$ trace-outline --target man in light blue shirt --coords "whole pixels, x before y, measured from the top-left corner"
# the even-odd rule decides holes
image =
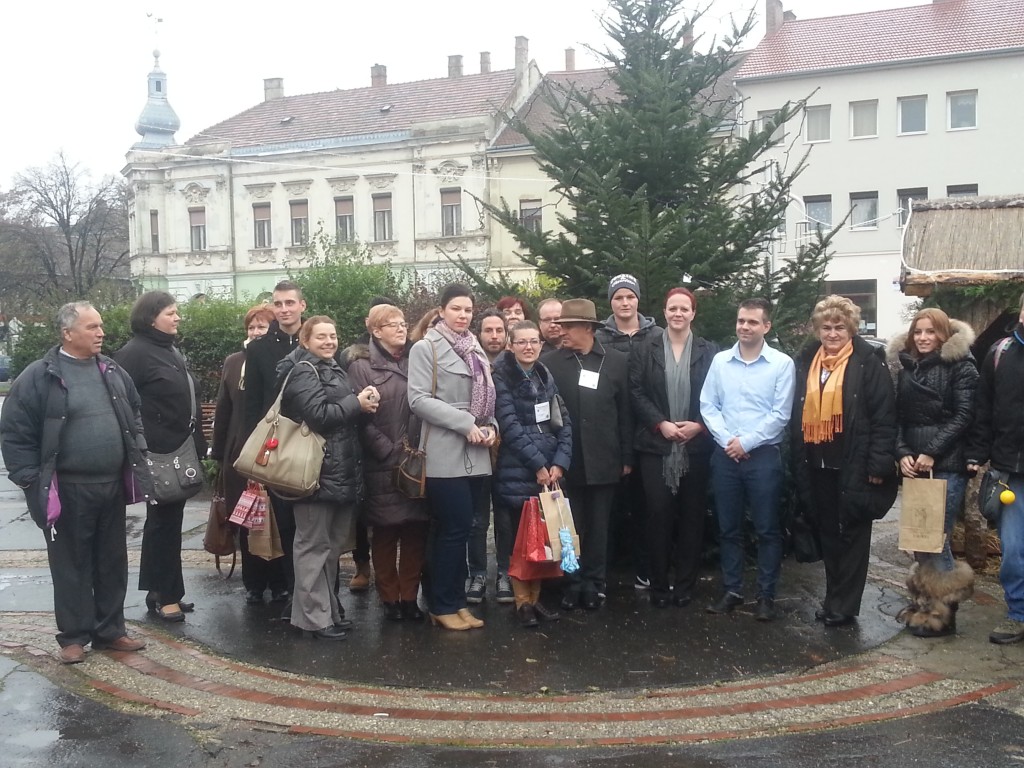
[[[779,445],[790,417],[794,393],[795,366],[791,358],[767,345],[763,339],[771,327],[769,301],[755,297],[739,304],[736,323],[737,345],[714,356],[700,396],[701,414],[717,446],[711,456],[711,479],[720,531],[720,550],[724,595],[706,608],[709,613],[726,614],[743,603],[744,550],[742,532],[745,508],[750,509],[758,546],[758,591],[755,618],[761,622],[775,619],[774,598],[781,565],[783,536],[778,514],[783,475]]]

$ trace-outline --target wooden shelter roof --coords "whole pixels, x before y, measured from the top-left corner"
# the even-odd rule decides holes
[[[1007,197],[981,197],[940,199],[915,202],[904,236],[902,255],[901,285],[905,295],[928,296],[935,285],[941,284],[961,287],[990,285],[1002,281],[1024,282],[1024,194]]]

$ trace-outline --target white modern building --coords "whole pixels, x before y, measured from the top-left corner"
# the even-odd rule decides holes
[[[767,34],[739,68],[735,78],[747,123],[770,115],[787,101],[808,100],[801,120],[787,123],[782,143],[772,152],[774,161],[791,166],[810,149],[808,167],[795,183],[784,236],[776,246],[776,259],[791,256],[816,227],[829,227],[853,212],[834,242],[835,254],[827,276],[830,291],[850,296],[863,308],[864,333],[887,337],[905,327],[907,306],[914,302],[899,291],[902,237],[911,199],[1014,194],[1024,190],[1024,144],[1019,137],[1024,110],[1024,0],[938,0],[926,5],[800,21],[784,11],[780,0],[767,0]]]
[[[529,56],[527,38],[516,38],[514,68],[491,72],[490,53],[481,53],[479,74],[464,74],[462,56],[449,56],[447,77],[389,85],[385,66],[373,65],[368,87],[286,97],[281,79],[266,79],[264,102],[205,130],[178,147],[174,142],[177,120],[166,101],[166,78],[157,66],[150,75],[150,99],[136,129],[144,138],[131,148],[124,171],[132,194],[130,230],[132,274],[148,288],[162,288],[183,299],[196,295],[257,296],[268,290],[291,269],[305,264],[310,240],[320,231],[333,240],[367,244],[373,256],[422,270],[451,267],[446,253],[482,267],[488,262],[490,233],[486,217],[474,198],[488,199],[486,150],[507,116],[520,108],[541,78]]]

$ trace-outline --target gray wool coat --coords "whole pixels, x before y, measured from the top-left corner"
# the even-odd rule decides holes
[[[472,387],[472,377],[469,368],[437,330],[431,328],[422,339],[414,344],[410,353],[408,373],[408,395],[410,410],[423,421],[419,448],[425,451],[427,458],[427,476],[441,478],[469,477],[492,474],[488,447],[480,445],[471,445],[465,437],[476,423],[469,410]],[[436,396],[431,397],[433,360],[432,345],[437,355],[437,383]],[[484,365],[489,365],[482,349],[476,343],[476,351]],[[496,431],[496,424],[492,417],[491,425]]]

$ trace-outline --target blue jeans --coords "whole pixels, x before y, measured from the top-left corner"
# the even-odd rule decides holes
[[[1008,482],[1009,487],[1017,497],[1012,504],[1004,505],[998,526],[1002,547],[1002,562],[1000,572],[1000,581],[1002,585],[1010,619],[1024,622],[1024,475],[1012,474]]]
[[[729,458],[720,447],[715,449],[711,459],[711,483],[720,531],[720,552],[724,591],[743,596],[743,575],[745,555],[742,534],[745,511],[749,509],[757,539],[758,597],[774,599],[781,566],[783,537],[779,516],[779,504],[783,475],[779,446],[769,445],[752,450],[748,459],[736,462]]]
[[[487,576],[487,536],[490,525],[491,511],[491,492],[492,480],[490,476],[482,476],[485,484],[484,490],[475,501],[474,515],[467,550],[468,568],[469,576]]]
[[[944,530],[946,535],[943,551],[939,553],[931,553],[915,552],[915,560],[923,567],[926,565],[938,571],[948,572],[954,570],[955,562],[950,547],[950,537],[958,515],[963,503],[967,481],[967,476],[962,473],[943,471],[935,471],[932,476],[936,479],[946,479],[945,513]]]
[[[427,497],[431,513],[435,521],[435,530],[430,545],[430,560],[429,599],[431,612],[438,615],[452,614],[466,607],[465,592],[465,581],[467,577],[466,552],[475,513],[481,497],[486,497],[485,483],[487,476],[451,478],[427,478]]]

